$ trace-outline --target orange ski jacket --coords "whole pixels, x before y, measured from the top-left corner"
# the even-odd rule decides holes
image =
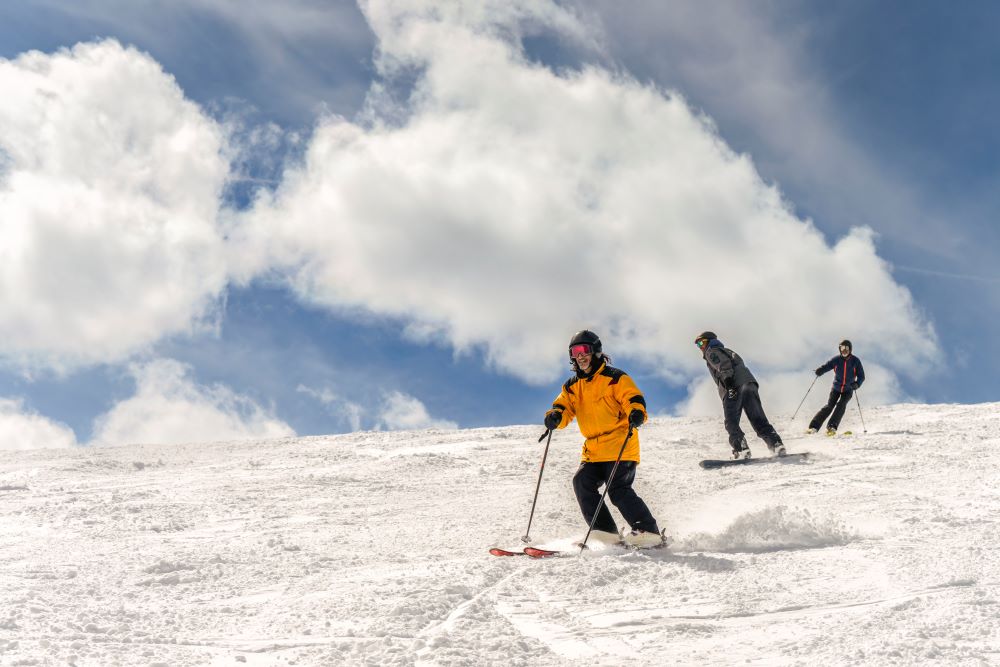
[[[576,417],[581,433],[586,439],[583,445],[581,457],[582,462],[603,462],[616,460],[628,431],[628,415],[634,409],[640,409],[646,416],[646,401],[633,381],[624,371],[608,366],[604,360],[600,368],[588,377],[573,377],[564,384],[550,411],[558,410],[563,414],[558,428],[566,428]],[[632,435],[622,455],[622,460],[640,462],[640,445],[637,429]]]

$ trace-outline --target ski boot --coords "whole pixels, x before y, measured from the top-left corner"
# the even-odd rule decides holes
[[[837,432],[838,431],[834,428],[827,428],[825,435],[828,437],[832,437],[836,436]]]
[[[768,448],[771,453],[776,456],[781,457],[786,456],[787,453],[785,447],[780,439],[773,444],[768,444]]]
[[[817,433],[818,429],[817,428],[809,427],[806,432],[807,435],[811,435]]]
[[[742,459],[747,459],[751,458],[751,452],[745,438],[742,438],[740,442],[733,446],[733,460]]]
[[[634,548],[641,549],[665,546],[667,542],[665,534],[634,529],[628,534],[624,536],[624,543]]]

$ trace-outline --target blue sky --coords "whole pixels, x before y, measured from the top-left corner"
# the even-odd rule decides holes
[[[565,341],[583,326],[599,330],[616,362],[634,375],[656,414],[719,412],[691,338],[709,327],[750,360],[773,410],[793,411],[820,363],[848,336],[870,371],[865,401],[979,402],[996,400],[997,361],[981,345],[999,333],[998,210],[996,41],[991,33],[1000,13],[994,4],[773,3],[638,2],[626,13],[599,2],[423,2],[336,2],[240,3],[228,0],[152,4],[13,0],[0,6],[0,82],[17,93],[0,103],[0,222],[8,243],[0,322],[8,346],[0,356],[0,436],[27,448],[53,437],[66,444],[318,434],[370,428],[469,427],[538,422],[565,375]]]

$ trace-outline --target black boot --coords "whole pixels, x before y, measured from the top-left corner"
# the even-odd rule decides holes
[[[751,457],[751,453],[745,437],[737,443],[733,444],[733,459],[747,459]]]

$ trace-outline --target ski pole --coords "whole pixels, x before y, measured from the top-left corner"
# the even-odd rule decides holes
[[[864,433],[868,433],[867,432],[864,421],[859,399],[858,398],[858,393],[855,389],[855,397],[857,405],[859,411],[859,415],[861,418]]]
[[[813,381],[799,405],[791,418],[793,422],[799,410],[814,386],[819,376],[816,376]]]
[[[545,448],[543,453],[543,457],[540,465],[538,477],[527,528],[525,534],[521,539],[523,543],[530,544],[531,540],[530,535],[530,529],[532,522],[540,487],[542,476],[552,434],[553,430],[548,430],[539,438],[538,442],[547,437]]]
[[[605,496],[606,498],[610,485],[613,480],[626,446],[633,433],[633,428],[630,424],[629,428],[609,477],[605,484],[605,488],[594,514],[587,532],[581,544],[581,553],[586,548],[586,544],[593,529],[600,511],[604,504]]]

